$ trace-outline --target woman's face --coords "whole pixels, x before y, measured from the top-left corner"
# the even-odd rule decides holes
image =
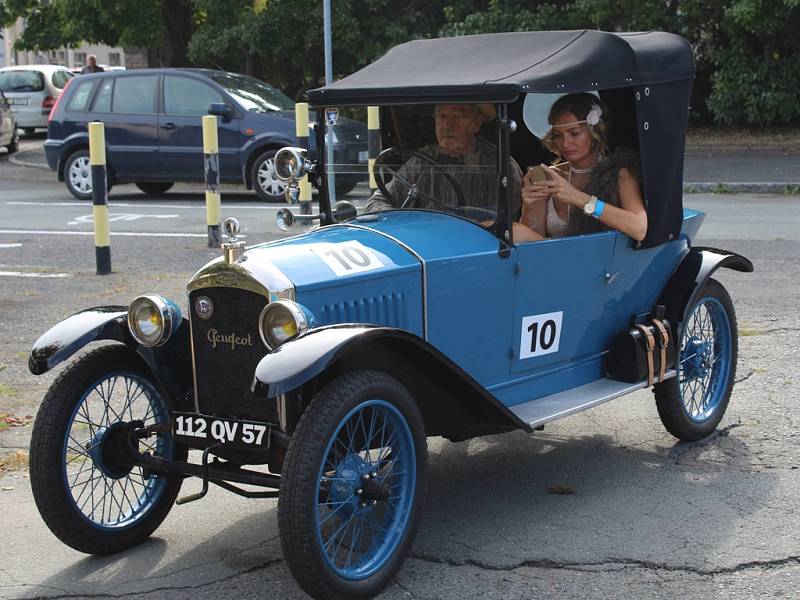
[[[553,123],[553,141],[561,157],[572,163],[581,163],[590,157],[593,153],[593,140],[586,123],[575,123],[579,120],[571,111],[558,116]]]

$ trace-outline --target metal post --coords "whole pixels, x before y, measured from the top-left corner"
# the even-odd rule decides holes
[[[221,199],[219,189],[219,170],[217,117],[213,115],[205,115],[202,119],[205,175],[206,190],[205,194],[208,240],[208,247],[219,247],[221,242]]]
[[[331,19],[331,7],[330,0],[324,0],[323,5],[324,29],[325,80],[326,85],[332,84],[332,42]],[[334,165],[333,138],[333,134],[332,127],[328,127],[328,131],[325,142],[326,148],[326,162],[329,168],[328,177],[328,184],[329,196],[332,203],[336,201]]]
[[[370,189],[374,192],[377,187],[374,172],[374,167],[375,159],[380,152],[381,141],[380,136],[380,120],[379,107],[371,105],[368,109],[368,155],[369,183]]]
[[[308,151],[309,145],[309,110],[308,103],[296,103],[295,107],[296,123],[296,135],[298,139],[298,145]],[[311,205],[312,195],[311,186],[306,173],[299,182],[299,194],[300,210],[301,214],[311,214]]]
[[[111,274],[111,269],[109,219],[107,198],[108,193],[104,133],[104,124],[100,122],[93,122],[88,125],[89,133],[89,145],[92,182],[93,217],[96,258],[96,273],[100,275]]]

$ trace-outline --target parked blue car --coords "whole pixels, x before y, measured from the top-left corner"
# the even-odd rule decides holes
[[[420,520],[425,485],[428,435],[458,440],[517,430],[530,433],[550,422],[640,390],[653,388],[658,415],[668,431],[681,440],[697,440],[715,431],[731,398],[737,364],[737,323],[728,291],[711,275],[722,267],[749,273],[753,264],[738,254],[692,244],[705,215],[682,206],[682,167],[689,99],[694,72],[692,52],[686,40],[668,33],[607,33],[587,30],[496,34],[415,41],[396,47],[373,64],[308,96],[317,113],[316,148],[323,148],[326,117],[340,107],[380,106],[380,155],[375,162],[376,182],[385,196],[405,184],[397,209],[357,215],[348,202],[331,203],[327,181],[337,168],[298,149],[284,148],[275,159],[278,171],[292,187],[307,173],[320,185],[320,214],[301,216],[282,208],[281,224],[310,218],[319,225],[294,237],[248,247],[236,239],[238,222],[228,219],[223,255],[202,267],[188,282],[185,315],[177,303],[154,293],[138,297],[128,306],[92,307],[57,324],[35,343],[28,362],[32,373],[43,374],[91,342],[114,340],[80,356],[54,380],[37,415],[31,444],[30,471],[33,494],[43,519],[59,540],[80,551],[97,555],[125,550],[149,537],[169,512],[187,475],[203,482],[178,503],[201,499],[211,483],[246,497],[278,497],[278,524],[286,563],[301,587],[314,598],[367,598],[380,592],[403,565]],[[512,157],[524,166],[542,160],[524,151],[546,152],[522,120],[528,96],[588,90],[598,92],[613,114],[611,144],[634,148],[641,157],[641,185],[650,226],[641,242],[613,230],[522,243],[514,240],[514,205],[520,200],[508,192]],[[474,201],[455,176],[468,166],[418,151],[432,140],[434,104],[487,103],[495,116],[478,145],[494,149],[489,173],[497,187],[491,209],[467,210]],[[447,205],[387,158],[411,148],[414,157],[450,182],[460,205]],[[439,207],[416,207],[424,194]],[[202,459],[188,460],[188,449],[202,450]]]
[[[109,186],[118,183],[134,183],[145,193],[164,193],[177,181],[204,181],[201,117],[207,114],[217,114],[221,182],[243,183],[265,201],[284,202],[285,184],[275,177],[273,156],[280,147],[296,144],[294,102],[272,86],[249,76],[221,71],[197,69],[153,69],[106,72],[78,77],[71,81],[51,113],[45,150],[49,165],[76,198],[90,199],[92,186],[88,152],[88,122],[102,121],[105,126]],[[334,150],[335,160],[359,167],[337,179],[337,192],[345,194],[366,177],[367,151],[367,134],[365,125],[343,118],[337,129]]]

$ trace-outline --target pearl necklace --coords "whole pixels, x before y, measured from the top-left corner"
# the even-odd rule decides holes
[[[596,165],[593,165],[587,168],[575,168],[570,165],[570,174],[576,174],[583,175],[588,174],[592,172]]]

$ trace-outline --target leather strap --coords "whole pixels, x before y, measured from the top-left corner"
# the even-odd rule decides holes
[[[653,354],[655,347],[655,340],[653,335],[648,326],[640,324],[636,325],[636,327],[642,334],[646,343],[648,370],[648,381],[647,386],[649,387],[653,385],[654,375],[654,358]]]
[[[659,381],[663,381],[666,369],[666,364],[667,350],[669,346],[670,338],[669,333],[661,320],[657,319],[653,319],[653,323],[660,335],[660,368]]]

